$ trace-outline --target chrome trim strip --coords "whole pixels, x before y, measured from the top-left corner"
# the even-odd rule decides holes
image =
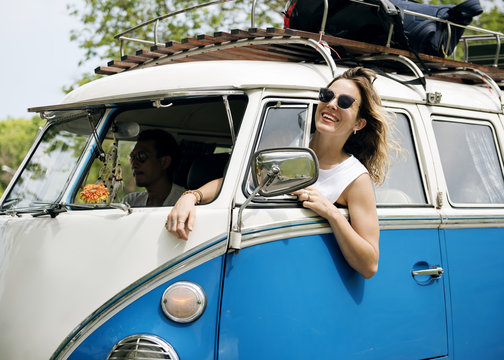
[[[262,226],[245,228],[243,232],[242,243],[242,249],[251,246],[274,241],[297,237],[333,233],[326,219],[319,217],[302,220],[291,220],[283,222],[278,222],[274,224],[266,224]],[[428,217],[396,217],[388,217],[379,219],[380,230],[403,229],[410,229],[439,228],[441,221],[440,216]]]
[[[458,229],[473,228],[504,228],[504,215],[500,216],[471,216],[455,216],[443,217],[443,221],[441,225],[440,224],[440,229],[453,229],[460,228]]]
[[[244,229],[242,240],[242,249],[248,247],[264,243],[296,237],[331,233],[332,231],[327,221],[320,217],[300,221],[293,220]],[[432,229],[477,228],[504,227],[504,215],[502,216],[483,216],[479,217],[475,216],[442,218],[440,216],[428,217],[402,217],[398,216],[392,217],[383,217],[379,219],[380,230],[411,229]]]
[[[182,254],[159,267],[132,284],[112,298],[104,304],[76,327],[64,340],[50,358],[60,360],[68,358],[76,347],[80,345],[87,337],[87,336],[117,313],[125,306],[131,303],[155,288],[179,275],[192,269],[208,261],[226,253],[228,239],[226,235],[221,235],[193,249],[188,253]]]

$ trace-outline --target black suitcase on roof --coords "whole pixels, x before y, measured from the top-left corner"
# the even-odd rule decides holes
[[[448,45],[448,25],[430,19],[404,14],[403,10],[408,10],[436,17],[463,25],[467,25],[471,22],[473,17],[483,13],[479,0],[469,0],[457,5],[437,5],[423,4],[405,0],[367,0],[363,2],[348,0],[329,0],[329,7],[325,33],[335,36],[349,39],[382,45],[386,45],[389,38],[389,31],[393,25],[393,31],[390,38],[390,46],[437,56],[447,56],[451,54],[463,33],[465,29],[455,26],[451,26],[451,37]],[[321,29],[324,6],[324,0],[290,0],[287,4],[284,14],[284,27],[318,33]]]

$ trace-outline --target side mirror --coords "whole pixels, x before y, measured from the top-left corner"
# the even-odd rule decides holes
[[[287,194],[310,185],[317,181],[319,170],[318,161],[314,152],[308,148],[291,148],[276,148],[264,150],[255,153],[252,159],[252,173],[255,189],[240,207],[236,221],[233,226],[230,235],[230,243],[229,247],[238,251],[241,249],[241,239],[242,215],[244,210],[252,200],[258,193],[266,197]]]
[[[254,154],[252,161],[252,172],[254,184],[261,196],[269,197],[290,193],[313,184],[318,179],[318,162],[315,154],[310,148],[275,148],[260,151]]]

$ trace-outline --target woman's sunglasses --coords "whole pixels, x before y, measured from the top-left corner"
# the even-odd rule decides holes
[[[129,155],[129,160],[130,162],[137,161],[141,163],[143,163],[148,160],[149,156],[147,152],[143,151],[139,151],[135,153],[133,152],[132,151]]]
[[[343,109],[347,109],[351,107],[356,100],[356,99],[348,95],[344,94],[338,96],[337,100],[337,104],[339,108]],[[319,99],[321,102],[328,103],[335,97],[335,95],[333,91],[327,88],[321,88],[319,92]]]

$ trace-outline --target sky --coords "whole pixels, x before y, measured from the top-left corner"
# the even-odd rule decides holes
[[[81,74],[103,64],[87,64],[85,68],[77,65],[84,53],[75,42],[70,42],[70,30],[78,28],[80,24],[77,18],[69,16],[66,7],[68,3],[80,3],[80,0],[0,0],[1,7],[0,16],[0,121],[9,118],[31,118],[35,113],[27,113],[27,108],[45,105],[58,104],[64,95],[61,87],[71,85],[74,81],[79,79]]]

